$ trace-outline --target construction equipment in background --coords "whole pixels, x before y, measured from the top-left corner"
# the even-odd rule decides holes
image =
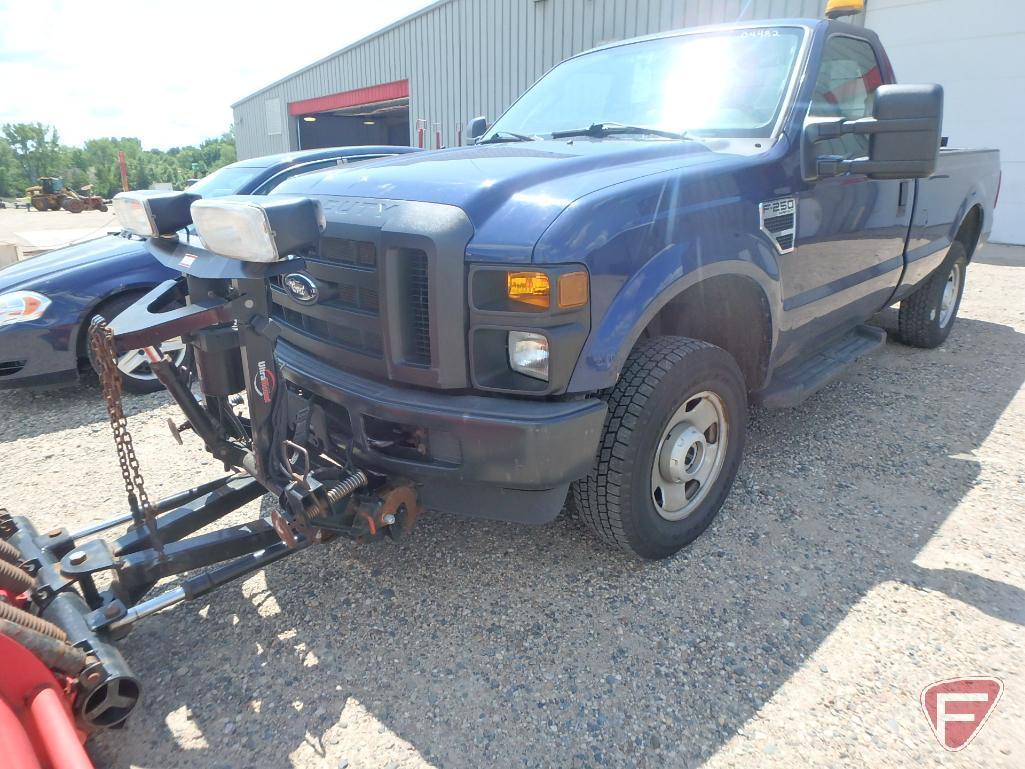
[[[28,188],[25,193],[30,199],[32,207],[40,211],[49,211],[64,210],[74,213],[79,213],[85,210],[97,210],[103,212],[107,211],[106,201],[100,196],[92,195],[92,185],[84,185],[79,193],[65,185],[60,177],[38,177],[39,184]]]

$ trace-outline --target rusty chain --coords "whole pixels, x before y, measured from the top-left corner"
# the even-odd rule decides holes
[[[163,557],[163,546],[157,534],[155,517],[144,484],[144,480],[123,409],[121,372],[117,365],[117,351],[112,332],[103,319],[97,316],[92,322],[89,331],[89,341],[94,357],[111,426],[125,489],[135,522],[146,527],[151,543],[161,557]]]

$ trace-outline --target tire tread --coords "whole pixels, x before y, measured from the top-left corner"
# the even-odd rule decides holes
[[[616,385],[601,394],[609,406],[606,421],[593,472],[572,484],[571,500],[576,512],[605,542],[632,553],[621,509],[621,491],[626,473],[631,469],[623,464],[637,421],[661,380],[689,354],[702,349],[716,347],[706,342],[681,337],[663,336],[642,341],[633,350]]]
[[[911,294],[901,301],[898,312],[898,332],[901,342],[907,345],[927,349],[935,348],[945,340],[956,319],[956,314],[944,330],[938,327],[939,300],[952,265],[959,259],[963,259],[961,291],[963,291],[966,277],[967,253],[961,241],[954,241],[941,267]]]

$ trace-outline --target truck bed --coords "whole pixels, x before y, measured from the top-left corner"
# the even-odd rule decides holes
[[[919,180],[915,185],[914,209],[906,249],[906,268],[895,299],[902,298],[929,275],[940,264],[968,211],[977,206],[980,212],[980,242],[985,240],[992,227],[992,217],[982,212],[992,212],[996,199],[1000,176],[1000,151],[993,149],[942,148],[940,152],[935,172],[928,178]]]

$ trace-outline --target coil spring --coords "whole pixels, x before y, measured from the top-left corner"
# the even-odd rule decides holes
[[[361,470],[357,471],[333,486],[327,490],[327,496],[330,503],[335,504],[359,489],[368,485],[369,480],[365,473]]]
[[[15,592],[20,593],[31,588],[34,583],[34,578],[16,564],[8,562],[4,560],[0,560],[0,587],[6,588]]]
[[[50,622],[9,604],[0,602],[0,618],[17,624],[60,641],[67,642],[67,634],[57,626]]]
[[[22,560],[19,549],[6,540],[0,540],[0,559],[13,563],[18,563]]]

